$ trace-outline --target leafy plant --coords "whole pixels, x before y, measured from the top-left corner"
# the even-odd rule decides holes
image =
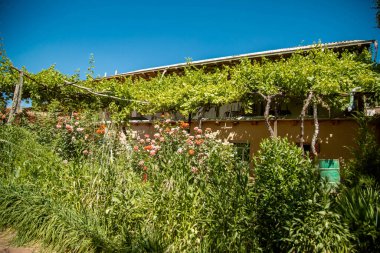
[[[348,164],[347,169],[347,180],[349,184],[354,185],[358,184],[360,178],[367,177],[372,177],[379,185],[380,181],[380,146],[377,141],[369,120],[366,116],[359,115],[355,118],[358,124],[358,135],[356,139],[357,147],[351,149],[354,157]]]
[[[312,201],[312,207],[300,218],[295,217],[287,222],[286,228],[289,234],[281,240],[290,252],[353,252],[355,244],[351,241],[354,237],[350,232],[348,225],[344,222],[342,217],[339,212],[336,212],[333,207],[335,199],[331,194],[330,186],[324,185],[319,193],[320,197],[316,196]]]
[[[354,237],[354,241],[356,248],[359,252],[378,252],[380,249],[379,245],[380,239],[380,225],[379,221],[380,211],[380,195],[379,191],[372,187],[368,186],[363,187],[358,185],[350,189],[345,189],[338,198],[336,210],[342,217],[346,224],[348,224],[350,230]]]
[[[303,157],[301,149],[288,142],[287,139],[274,139],[272,140],[265,140],[261,143],[259,152],[255,160],[255,205],[256,213],[255,222],[257,225],[256,231],[260,241],[260,245],[267,251],[279,251],[282,247],[281,241],[287,237],[288,232],[285,227],[287,223],[295,219],[304,219],[314,208],[315,199],[319,191],[319,179],[312,163]]]

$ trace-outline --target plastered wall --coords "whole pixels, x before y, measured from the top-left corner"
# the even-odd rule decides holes
[[[358,127],[355,121],[350,119],[326,120],[321,119],[319,122],[320,126],[319,140],[320,158],[341,158],[346,159],[352,157],[348,147],[354,147]],[[269,137],[269,133],[267,129],[264,121],[193,121],[191,125],[191,129],[201,125],[202,129],[211,128],[213,132],[217,132],[217,137],[225,141],[240,143],[249,143],[251,156],[258,151],[261,140]],[[277,120],[277,126],[273,125],[274,129],[278,136],[287,137],[294,142],[298,142],[300,130],[300,124],[298,120]],[[147,133],[151,134],[154,133],[153,123],[139,123],[131,125],[132,129],[141,135]],[[310,145],[314,129],[312,120],[305,120],[305,143]]]

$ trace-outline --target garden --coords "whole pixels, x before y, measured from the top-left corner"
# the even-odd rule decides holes
[[[380,91],[378,66],[371,59],[369,52],[357,53],[350,52],[338,53],[316,47],[310,54],[298,53],[289,58],[276,61],[265,60],[254,63],[244,59],[238,66],[212,70],[186,68],[183,75],[160,75],[150,80],[127,78],[120,81],[93,78],[93,60],[91,58],[86,80],[80,80],[79,75],[67,76],[52,67],[37,74],[15,68],[3,51],[0,69],[1,77],[0,82],[4,95],[3,108],[8,97],[17,102],[15,84],[22,84],[22,94],[18,94],[19,99],[32,99],[33,108],[18,113],[17,107],[2,111],[0,126],[0,230],[15,230],[14,243],[20,245],[35,243],[48,252],[380,252],[380,148],[370,123],[374,120],[358,113],[356,117],[359,127],[356,147],[351,147],[353,158],[341,167],[342,182],[334,188],[319,175],[318,169],[302,148],[287,140],[273,135],[269,110],[273,100],[287,100],[295,96],[304,99],[304,107],[300,113],[300,121],[305,117],[305,111],[309,104],[314,108],[315,129],[313,138],[318,139],[318,118],[317,105],[343,111],[350,103],[349,91],[360,86],[369,103],[376,103]],[[243,101],[248,111],[257,94],[268,107],[264,115],[270,138],[262,140],[259,151],[249,161],[242,161],[235,147],[219,139],[211,129],[193,128],[185,121],[176,121],[169,117],[158,118],[154,123],[154,133],[135,134],[126,123],[132,110],[148,113],[164,111],[179,112],[187,116],[201,107]],[[105,110],[111,114],[112,120],[104,120],[99,112]]]

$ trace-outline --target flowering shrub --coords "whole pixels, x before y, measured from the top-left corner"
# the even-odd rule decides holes
[[[72,116],[61,116],[57,118],[57,122],[55,126],[55,130],[58,135],[58,140],[56,144],[56,150],[60,156],[66,159],[74,159],[85,158],[93,153],[93,146],[102,139],[106,131],[106,127],[103,123],[95,130],[91,127],[86,126],[86,120],[79,115],[81,114],[73,112]]]
[[[248,176],[249,166],[239,160],[232,146],[217,139],[210,129],[202,129],[195,127],[192,135],[188,131],[190,126],[186,123],[173,124],[169,121],[157,122],[154,127],[155,131],[152,135],[146,134],[135,138],[132,145],[132,169],[140,175],[142,183],[150,190],[149,198],[153,208],[148,209],[145,217],[158,217],[146,221],[147,237],[143,241],[160,239],[159,243],[163,248],[171,246],[171,252],[184,252],[196,249],[208,249],[216,251],[232,251],[237,247],[247,249],[252,242],[252,226],[248,226],[251,214],[244,212],[248,201],[246,188],[248,183]],[[240,231],[238,237],[234,234],[238,230]],[[207,222],[217,220],[221,222]],[[154,231],[147,229],[154,227]],[[155,238],[149,238],[152,234]]]
[[[151,176],[155,176],[166,172],[161,170],[170,170],[174,167],[181,167],[182,171],[196,177],[199,174],[205,175],[210,173],[209,167],[210,157],[214,155],[218,154],[221,160],[226,162],[231,158],[232,148],[228,143],[223,143],[215,138],[215,136],[210,129],[203,130],[197,127],[194,128],[194,136],[188,132],[190,124],[182,122],[172,126],[169,121],[157,123],[154,127],[155,131],[152,137],[148,134],[141,136],[137,136],[133,144],[133,161],[135,169],[141,172],[146,182]],[[226,155],[223,157],[223,152]]]

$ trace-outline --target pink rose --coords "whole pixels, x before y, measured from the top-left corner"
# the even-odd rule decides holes
[[[73,126],[72,126],[68,124],[66,124],[65,128],[66,128],[68,132],[72,132],[73,130]]]

